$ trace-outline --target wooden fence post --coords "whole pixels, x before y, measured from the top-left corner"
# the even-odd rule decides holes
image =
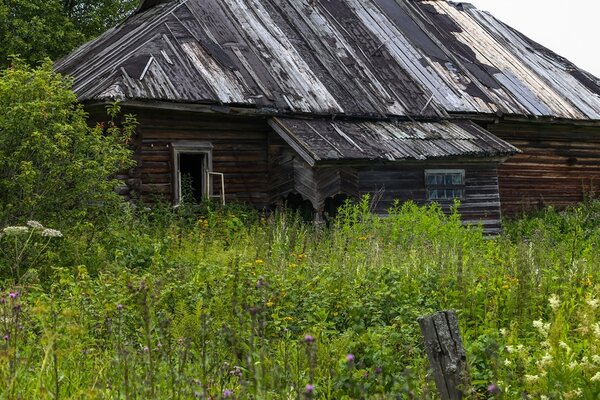
[[[455,311],[441,311],[430,316],[420,317],[418,321],[424,338],[425,348],[437,388],[442,400],[454,400],[463,399],[465,389],[471,384],[466,359],[466,354],[459,331],[458,320]]]

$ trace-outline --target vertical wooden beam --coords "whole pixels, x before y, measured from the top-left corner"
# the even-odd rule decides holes
[[[425,348],[438,391],[442,400],[456,400],[463,399],[470,384],[470,379],[466,359],[466,354],[459,331],[458,320],[455,311],[442,311],[429,316],[422,317],[418,320],[424,339]]]

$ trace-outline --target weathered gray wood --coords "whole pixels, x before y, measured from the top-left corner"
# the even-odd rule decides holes
[[[425,348],[430,364],[432,373],[442,400],[456,400],[465,398],[464,390],[471,384],[466,359],[466,354],[460,334],[455,311],[442,311],[429,316],[422,317],[418,319],[424,339]]]

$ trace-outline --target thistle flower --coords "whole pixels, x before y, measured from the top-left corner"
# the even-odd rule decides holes
[[[3,336],[3,340],[7,342],[10,338],[11,337],[7,334]]]
[[[11,292],[10,291],[9,296],[12,299],[16,299],[18,296],[19,295],[18,292]]]
[[[223,395],[224,398],[228,398],[232,397],[233,393],[232,391],[227,389],[228,390],[224,390]]]
[[[309,334],[307,334],[304,338],[304,342],[308,344],[310,344],[314,343],[315,340],[313,336]]]
[[[355,359],[355,356],[352,354],[350,353],[346,355],[346,361],[349,363],[353,363]]]
[[[310,394],[309,395],[313,394],[314,390],[314,385],[310,384],[307,384],[305,388],[305,390],[306,394]]]
[[[490,384],[489,386],[488,384],[487,391],[491,394],[499,394],[501,391],[499,387],[495,384]]]

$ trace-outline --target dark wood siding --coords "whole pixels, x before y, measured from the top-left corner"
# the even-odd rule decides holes
[[[225,174],[226,200],[248,203],[258,208],[269,206],[267,133],[269,129],[265,119],[257,119],[163,110],[127,109],[123,112],[135,114],[139,123],[135,145],[136,149],[135,158],[138,163],[137,169],[131,173],[130,185],[138,189],[143,200],[151,201],[158,196],[169,201],[173,199],[172,162],[171,142],[195,140],[210,142],[213,146],[213,171]]]
[[[465,223],[474,224],[482,224],[487,233],[495,233],[499,231],[501,224],[501,216],[496,163],[490,162],[488,163],[449,163],[445,164],[435,163],[405,165],[369,167],[361,167],[358,173],[360,195],[371,194],[377,202],[376,207],[376,212],[384,214],[393,204],[396,199],[402,202],[412,200],[421,205],[428,204],[425,182],[425,169],[465,169],[465,194],[459,210]],[[450,209],[451,202],[440,203],[446,212]]]
[[[501,122],[487,127],[491,132],[519,148],[523,153],[510,158],[499,167],[499,178],[503,212],[508,216],[512,216],[548,205],[562,208],[582,201],[588,196],[599,194],[600,176],[600,128],[560,124],[516,123]]]

